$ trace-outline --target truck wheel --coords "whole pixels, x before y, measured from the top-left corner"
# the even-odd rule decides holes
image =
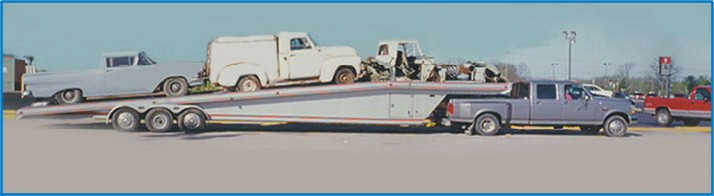
[[[206,120],[204,116],[199,110],[195,109],[187,109],[179,115],[178,120],[178,125],[180,129],[187,133],[196,132],[200,131],[205,128]]]
[[[163,86],[163,90],[166,96],[183,96],[187,94],[188,94],[188,84],[186,80],[182,78],[171,78],[166,80]]]
[[[351,69],[342,67],[344,68],[340,68],[336,73],[334,77],[334,82],[337,84],[349,84],[354,83],[355,78],[356,76],[354,72]]]
[[[147,114],[145,118],[146,127],[149,131],[154,132],[163,132],[167,131],[171,129],[173,125],[173,117],[170,111],[166,109],[162,108],[156,108],[150,110]]]
[[[627,121],[621,116],[617,115],[613,115],[606,120],[603,128],[606,135],[612,137],[621,137],[625,135],[627,131],[628,127],[627,126]]]
[[[483,114],[477,118],[474,126],[474,130],[478,133],[483,136],[490,136],[495,135],[499,132],[500,128],[500,123],[498,119],[492,114]]]
[[[261,86],[259,80],[254,76],[246,76],[241,78],[236,86],[236,91],[245,92],[250,92],[257,91],[261,89]]]
[[[138,112],[132,109],[128,108],[123,108],[118,110],[113,114],[113,115],[111,120],[113,128],[117,130],[124,131],[138,131],[140,127],[140,118]]]
[[[598,126],[580,126],[580,129],[583,133],[588,134],[597,134],[599,131],[600,127]]]
[[[75,89],[71,89],[73,90],[66,90],[56,94],[55,97],[55,101],[59,104],[74,104],[81,103],[83,100],[82,94],[81,90]]]
[[[687,119],[689,120],[684,120],[684,124],[687,126],[695,126],[699,125],[700,121],[699,120],[695,120]]]
[[[656,119],[657,123],[661,126],[670,126],[673,120],[672,119],[670,112],[666,109],[660,109],[656,111]]]

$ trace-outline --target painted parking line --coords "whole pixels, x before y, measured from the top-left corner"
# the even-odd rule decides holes
[[[3,118],[14,118],[16,117],[15,112],[17,111],[13,110],[3,110]]]

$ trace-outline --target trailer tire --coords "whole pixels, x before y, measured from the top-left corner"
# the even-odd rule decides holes
[[[612,137],[620,137],[624,136],[627,132],[628,127],[627,126],[627,122],[622,116],[618,115],[611,115],[605,122],[603,129],[606,135]]]
[[[120,131],[138,131],[141,126],[140,121],[140,117],[138,112],[132,109],[128,108],[121,108],[116,111],[112,116],[111,120],[113,128]]]
[[[58,105],[59,104],[77,104],[82,102],[84,98],[83,97],[82,91],[78,89],[71,89],[67,90],[64,90],[56,94],[54,98]]]
[[[250,92],[257,91],[261,89],[261,85],[259,80],[257,77],[250,75],[252,76],[245,76],[239,79],[239,80],[236,86],[235,85],[235,90],[241,92]]]
[[[483,136],[490,136],[495,135],[499,132],[500,128],[500,122],[497,117],[492,114],[486,114],[480,115],[475,121],[473,128],[476,132]]]
[[[337,70],[337,72],[335,72],[334,79],[333,79],[336,84],[349,84],[354,83],[356,76],[356,75],[352,69],[346,67],[342,67]]]
[[[186,80],[182,78],[169,78],[164,82],[163,89],[165,95],[170,97],[177,96],[183,96],[188,94],[188,84]]]
[[[671,115],[668,109],[662,108],[657,110],[655,115],[657,123],[661,126],[670,126],[673,120]]]
[[[146,115],[145,120],[146,127],[149,131],[154,132],[165,132],[170,130],[173,126],[173,117],[172,113],[168,110],[163,108],[154,108],[149,111]]]
[[[187,109],[180,114],[177,120],[178,127],[183,131],[187,133],[192,133],[201,131],[205,128],[206,124],[206,119],[203,113],[200,111],[196,109]]]

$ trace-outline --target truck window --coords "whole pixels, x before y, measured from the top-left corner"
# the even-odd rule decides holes
[[[139,65],[151,65],[155,64],[155,62],[143,53],[140,53],[139,58],[138,66]]]
[[[294,38],[290,40],[290,46],[291,50],[298,50],[305,49],[309,49],[311,48],[306,39],[304,38]]]
[[[556,99],[556,91],[555,84],[538,84],[537,87],[537,98],[540,99]]]
[[[511,93],[511,97],[513,98],[522,99],[527,99],[529,96],[529,84],[527,83],[514,83],[513,86]]]
[[[564,91],[565,99],[568,100],[577,100],[583,98],[585,94],[584,89],[578,86],[568,84],[564,86]]]
[[[389,55],[388,45],[384,44],[380,46],[378,50],[378,52],[379,50],[378,55]]]
[[[134,57],[110,57],[112,58],[107,58],[107,67],[111,68],[112,67],[122,67],[129,66],[133,65],[134,59]]]
[[[710,98],[710,93],[705,89],[701,88],[696,90],[694,98],[696,100],[709,100]]]

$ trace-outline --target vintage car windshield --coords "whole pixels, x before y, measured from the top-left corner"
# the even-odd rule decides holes
[[[157,63],[150,58],[143,52],[139,54],[139,60],[138,65],[152,65]]]

